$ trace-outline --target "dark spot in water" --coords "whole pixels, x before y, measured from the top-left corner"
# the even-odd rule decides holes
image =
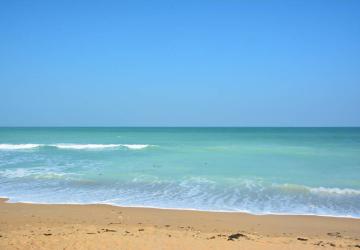
[[[140,229],[137,231],[144,231],[144,229]]]
[[[51,236],[53,234],[49,233],[44,233],[45,236]]]

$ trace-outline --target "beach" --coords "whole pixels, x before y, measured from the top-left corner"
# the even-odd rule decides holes
[[[2,199],[0,205],[0,249],[197,249],[360,249],[360,128],[0,128],[0,196],[9,200]]]
[[[360,249],[360,1],[146,1],[14,1],[0,3],[0,241],[0,250],[100,250],[191,250],[264,249],[268,250],[339,249]]]
[[[107,205],[54,205],[15,203],[6,203],[4,198],[0,201],[0,249],[266,249],[360,249],[360,219],[311,216],[266,215],[260,216],[241,213],[209,212],[178,210],[122,207]]]

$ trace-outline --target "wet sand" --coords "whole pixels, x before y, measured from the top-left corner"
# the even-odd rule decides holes
[[[51,205],[16,203],[6,203],[4,199],[0,199],[0,249],[183,249],[338,249],[360,249],[360,219],[307,216],[267,215],[261,216],[238,213],[205,212],[193,211],[119,207],[107,205]]]

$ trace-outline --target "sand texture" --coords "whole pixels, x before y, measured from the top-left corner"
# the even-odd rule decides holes
[[[240,213],[227,213],[188,211],[144,208],[128,208],[105,205],[49,205],[14,203],[6,203],[4,198],[0,202],[0,249],[146,249],[270,249],[360,249],[360,219],[307,216],[280,216],[273,215],[259,216]]]

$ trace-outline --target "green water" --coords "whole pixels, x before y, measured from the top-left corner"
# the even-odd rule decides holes
[[[0,128],[0,196],[9,197],[11,201],[21,201],[47,203],[104,203],[127,206],[139,206],[220,211],[244,211],[259,214],[273,213],[290,214],[307,214],[360,217],[360,128]]]

